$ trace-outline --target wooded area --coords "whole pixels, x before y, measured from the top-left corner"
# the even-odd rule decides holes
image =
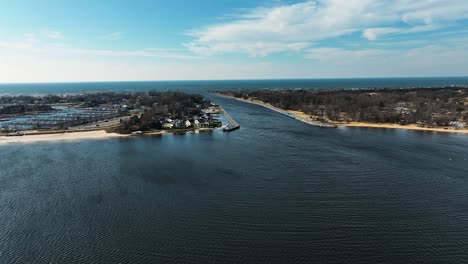
[[[19,105],[14,105],[0,106],[0,116],[2,115],[6,115],[23,114],[27,113],[44,112],[53,111],[53,108],[48,105],[23,104]]]
[[[119,127],[115,129],[115,132],[126,134],[136,131],[142,131],[152,129],[163,129],[163,126],[166,122],[179,128],[185,128],[185,124],[180,121],[185,120],[203,119],[203,114],[202,110],[211,106],[211,102],[203,98],[203,96],[183,93],[179,92],[164,92],[162,93],[157,92],[153,93],[149,93],[128,99],[127,102],[134,108],[144,107],[144,112],[140,115],[134,115],[122,123]]]
[[[442,87],[440,88],[387,89],[305,90],[264,90],[229,92],[220,92],[240,98],[258,100],[286,110],[302,111],[316,118],[336,122],[362,122],[379,123],[418,124],[422,126],[465,126],[468,121],[468,87]]]

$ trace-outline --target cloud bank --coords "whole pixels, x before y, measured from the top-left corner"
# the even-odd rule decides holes
[[[272,53],[293,51],[294,52],[300,51],[310,46],[315,42],[357,33],[370,42],[386,36],[400,34],[407,34],[432,31],[449,28],[462,20],[468,19],[468,1],[463,0],[323,0],[313,0],[287,5],[282,5],[266,8],[258,8],[248,11],[244,14],[235,16],[229,21],[208,26],[188,32],[187,34],[195,39],[184,45],[197,54],[206,55],[212,55],[226,53],[244,53],[250,56],[265,56]]]

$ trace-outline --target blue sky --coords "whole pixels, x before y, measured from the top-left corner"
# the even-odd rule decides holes
[[[46,0],[41,1],[0,1],[0,82],[36,82],[219,79],[295,78],[384,77],[403,76],[466,76],[468,67],[468,0],[342,0],[268,1],[240,0],[232,1],[212,0],[184,1],[180,0],[164,1],[151,0],[79,1]]]

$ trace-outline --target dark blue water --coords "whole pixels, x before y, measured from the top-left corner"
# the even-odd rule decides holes
[[[228,134],[220,132],[150,138],[88,140],[69,142],[0,145],[0,263],[407,263],[467,263],[468,254],[468,135],[463,135],[397,130],[351,128],[325,129],[309,126],[258,106],[221,98],[216,99],[241,125],[241,129]]]
[[[294,89],[347,88],[388,88],[421,87],[436,87],[452,85],[461,85],[468,86],[468,77],[435,77],[431,78],[367,78],[345,79],[307,79],[285,80],[235,80],[213,81],[165,81],[143,82],[112,82],[90,83],[50,83],[44,84],[40,83],[36,84],[0,84],[0,94],[38,94],[61,93],[97,92],[108,91],[120,91],[177,90],[191,92],[201,92],[209,90],[275,89]]]

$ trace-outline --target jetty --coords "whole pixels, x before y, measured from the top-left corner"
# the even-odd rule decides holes
[[[250,101],[241,99],[241,101],[245,102],[259,105],[279,113],[288,117],[302,122],[310,125],[319,127],[328,128],[335,128],[338,126],[329,123],[318,121],[312,120],[308,118],[304,117],[291,113],[287,111],[273,106],[269,104]]]
[[[229,124],[229,125],[222,130],[225,132],[230,132],[232,131],[240,128],[240,125],[225,111],[222,107],[221,109],[225,117]]]

